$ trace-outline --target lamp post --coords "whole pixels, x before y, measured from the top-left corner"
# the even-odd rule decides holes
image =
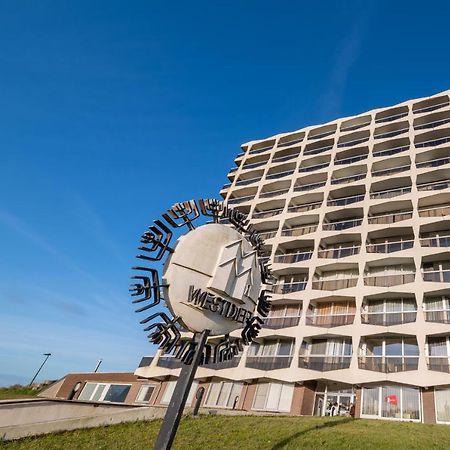
[[[99,359],[96,366],[94,370],[94,372],[95,374],[98,370],[103,360],[101,359]]]
[[[31,386],[40,372],[46,362],[51,355],[51,353],[47,353],[43,354],[45,356],[45,358],[41,365],[32,379],[28,386]]]

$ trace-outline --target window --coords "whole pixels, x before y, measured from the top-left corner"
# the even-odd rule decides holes
[[[450,422],[450,390],[447,386],[447,388],[435,388],[435,397],[436,419],[437,422]]]
[[[209,387],[207,395],[205,401],[205,406],[221,407],[226,408],[232,408],[235,404],[236,398],[240,396],[243,384],[239,383],[223,381],[221,382],[212,382]]]
[[[324,339],[322,340],[316,340],[308,345],[308,350],[310,355],[325,356],[352,356],[352,345],[351,340],[333,339]]]
[[[294,340],[273,340],[271,341],[266,341],[262,344],[254,343],[250,346],[248,355],[262,357],[291,356],[293,348]]]
[[[413,388],[399,385],[395,386],[385,385],[386,386],[368,387],[362,388],[362,417],[367,416],[390,419],[403,420],[414,420],[421,421],[420,406],[420,392],[418,388]]]
[[[132,385],[126,384],[95,383],[91,383],[87,382],[78,399],[87,401],[110,402],[114,402],[123,403]]]
[[[146,403],[149,402],[156,387],[155,385],[145,385],[141,386],[140,390],[136,398],[136,402],[142,403]]]
[[[294,384],[276,383],[258,383],[256,391],[252,409],[255,410],[277,411],[284,412],[290,412],[294,388]]]
[[[168,405],[172,397],[173,393],[174,392],[177,380],[172,380],[167,383],[166,388],[160,402],[160,404],[164,405]],[[192,402],[194,396],[196,392],[198,385],[198,381],[194,381],[192,385],[186,402],[186,406],[189,406]]]

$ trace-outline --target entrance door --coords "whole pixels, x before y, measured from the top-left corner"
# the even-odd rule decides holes
[[[322,416],[324,413],[324,394],[316,394],[315,398],[314,413],[315,416]]]

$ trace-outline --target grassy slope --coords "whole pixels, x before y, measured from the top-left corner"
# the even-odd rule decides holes
[[[331,449],[335,450],[350,449],[400,449],[404,450],[417,449],[450,449],[450,427],[439,425],[429,425],[383,421],[353,420],[344,418],[284,417],[250,417],[204,416],[199,419],[184,418],[182,421],[172,450],[232,450]],[[108,449],[151,449],[161,422],[138,422],[44,436],[0,444],[4,449],[50,450],[93,449],[97,450]]]
[[[0,400],[26,398],[35,397],[40,391],[26,387],[19,386],[19,387],[0,388]]]

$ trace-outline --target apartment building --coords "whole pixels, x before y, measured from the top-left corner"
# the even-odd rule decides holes
[[[199,367],[194,388],[205,387],[204,407],[226,408],[310,415],[347,414],[352,402],[358,417],[444,423],[450,422],[450,90],[430,97],[412,100],[396,105],[244,144],[228,176],[229,181],[220,192],[227,203],[247,214],[265,239],[265,253],[278,280],[273,289],[273,307],[256,342],[230,362]],[[158,353],[152,358],[144,358],[135,374],[160,387],[166,402],[172,393],[181,364],[169,355]]]

